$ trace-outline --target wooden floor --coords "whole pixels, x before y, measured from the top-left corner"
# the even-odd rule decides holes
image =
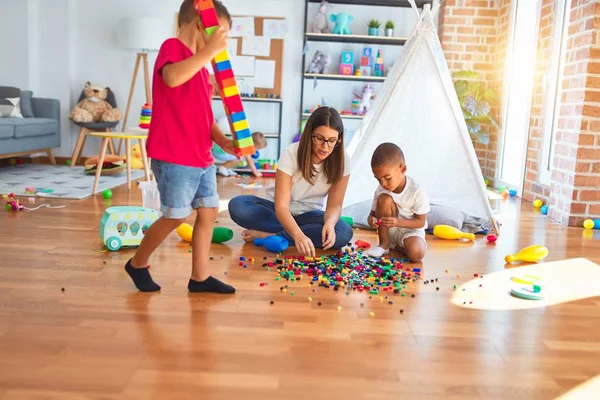
[[[224,245],[213,245],[213,273],[239,290],[233,297],[187,294],[190,265],[189,247],[172,234],[151,260],[151,272],[163,289],[159,294],[138,294],[122,267],[134,251],[100,252],[99,221],[104,209],[111,205],[141,205],[141,191],[118,188],[110,202],[99,197],[76,201],[38,199],[36,203],[67,204],[67,208],[0,214],[0,399],[367,399],[371,400],[426,399],[553,399],[594,380],[600,373],[600,297],[590,298],[544,308],[484,311],[452,304],[453,286],[471,280],[474,273],[485,274],[505,269],[504,256],[530,244],[546,244],[550,249],[549,261],[582,256],[600,263],[600,231],[593,237],[583,237],[582,229],[561,227],[514,199],[500,202],[502,235],[496,245],[489,245],[483,236],[474,244],[439,240],[428,236],[429,249],[423,264],[424,279],[439,279],[434,286],[418,282],[408,287],[408,292],[417,296],[396,297],[393,306],[365,294],[336,292],[322,287],[313,294],[303,281],[287,283],[296,293],[282,293],[273,273],[261,268],[263,251],[251,245],[242,246],[237,227],[235,239]],[[231,177],[219,181],[223,201],[242,191]],[[258,257],[261,261],[245,269],[238,266],[238,256]],[[372,232],[357,230],[355,238],[376,240]],[[218,225],[233,227],[225,211],[220,213]],[[600,398],[585,386],[583,399]],[[270,284],[261,288],[261,280]]]

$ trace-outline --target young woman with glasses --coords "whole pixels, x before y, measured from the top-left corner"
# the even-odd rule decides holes
[[[238,196],[232,199],[228,208],[233,221],[247,230],[241,234],[246,242],[251,242],[256,238],[263,238],[273,235],[279,235],[287,239],[302,255],[315,256],[315,248],[329,249],[342,247],[351,241],[353,234],[352,228],[345,222],[340,219],[343,201],[350,175],[350,159],[344,149],[343,136],[343,122],[338,112],[334,108],[322,107],[313,112],[307,122],[299,143],[292,144],[284,152],[278,162],[275,185],[267,189],[267,199],[249,195]]]

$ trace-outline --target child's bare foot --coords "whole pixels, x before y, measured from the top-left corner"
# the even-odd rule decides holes
[[[255,238],[258,238],[263,239],[269,236],[273,235],[273,233],[269,233],[255,230],[246,230],[242,232],[242,237],[244,241],[248,243],[252,243]]]

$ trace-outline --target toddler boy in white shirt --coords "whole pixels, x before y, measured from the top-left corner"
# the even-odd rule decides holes
[[[371,167],[375,177],[379,183],[375,193],[371,212],[368,219],[369,225],[374,228],[378,228],[379,246],[368,251],[367,255],[380,257],[389,253],[389,248],[401,250],[412,262],[419,262],[423,259],[426,249],[425,230],[427,226],[426,215],[431,211],[429,200],[426,193],[411,177],[406,175],[407,168],[402,150],[396,145],[392,143],[383,143],[377,147],[372,156]]]

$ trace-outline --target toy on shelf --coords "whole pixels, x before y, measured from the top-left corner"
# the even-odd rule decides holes
[[[223,243],[228,241],[233,238],[233,232],[231,229],[223,227],[215,227],[213,229],[212,240],[211,238],[212,243]],[[190,224],[182,223],[176,230],[177,235],[185,242],[191,243],[193,235],[193,228]]]
[[[284,238],[276,235],[266,237],[265,239],[255,238],[253,242],[256,246],[264,246],[269,252],[278,253],[283,251],[287,249],[289,245],[288,241]]]
[[[540,261],[544,259],[549,253],[549,251],[547,247],[540,245],[533,245],[521,249],[518,253],[507,255],[504,260],[508,263],[513,263],[516,261],[520,261],[532,263]]]
[[[235,144],[235,150],[238,156],[247,156],[255,153],[255,149],[244,108],[227,49],[226,49],[215,56],[211,62],[225,111],[229,121]],[[195,0],[194,5],[201,21],[207,36],[211,36],[217,29],[219,25],[218,17],[212,0]]]
[[[319,10],[317,14],[313,23],[313,33],[329,33],[331,32],[328,26],[328,22],[327,13],[329,4],[327,0],[323,0],[319,6]]]
[[[548,213],[548,205],[542,205],[544,206],[540,207],[540,211],[543,215],[547,215]]]
[[[147,102],[142,108],[140,117],[139,128],[145,129],[149,129],[150,127],[152,111],[152,107]]]
[[[543,206],[544,203],[543,202],[541,199],[536,199],[535,201],[534,199],[533,205],[535,208],[539,208]]]
[[[323,74],[327,73],[327,68],[331,63],[331,56],[324,54],[321,50],[317,50],[314,55],[312,60],[308,66],[307,73],[319,74]]]
[[[340,34],[345,35],[343,34],[351,35],[352,33],[350,26],[351,23],[354,19],[354,17],[346,13],[340,13],[336,14],[332,14],[330,17],[332,22],[336,23],[332,32],[334,34]]]
[[[475,240],[475,236],[473,233],[469,233],[463,232],[456,228],[451,226],[445,225],[436,225],[433,229],[433,235],[440,238],[450,240],[463,239],[467,239],[473,241]]]
[[[354,98],[352,102],[351,109],[352,116],[353,115],[361,115],[360,109],[361,99],[359,98]]]
[[[117,206],[107,208],[104,213],[100,223],[100,237],[102,241],[110,251],[116,251],[125,246],[139,246],[147,230],[159,217],[158,212],[152,209],[136,206]]]
[[[374,76],[383,77],[385,76],[385,69],[384,64],[383,57],[380,50],[378,50],[377,55],[374,66],[375,68],[374,72]]]
[[[362,115],[366,114],[368,110],[371,106],[371,102],[375,97],[373,93],[374,89],[369,83],[363,89],[362,94],[353,93],[358,98],[360,102],[359,102],[357,107],[358,115]],[[353,110],[355,106],[355,101],[353,101]]]
[[[374,64],[374,62],[372,54],[372,49],[370,48],[364,48],[363,53],[360,60],[360,72],[362,76],[370,76],[372,75],[372,71]]]
[[[354,75],[354,52],[344,51],[342,53],[340,65],[340,74],[343,75]]]

